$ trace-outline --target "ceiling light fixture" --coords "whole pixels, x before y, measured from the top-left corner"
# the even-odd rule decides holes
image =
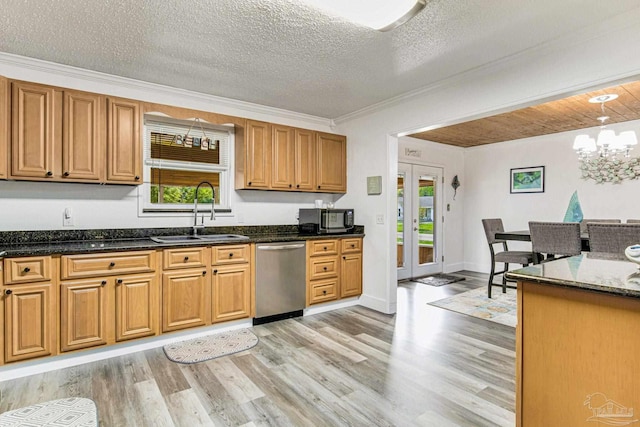
[[[353,22],[381,31],[388,31],[401,25],[409,20],[425,7],[427,0],[302,0],[306,3],[316,8],[347,19]]]
[[[618,183],[625,179],[635,179],[640,178],[640,159],[630,157],[630,152],[638,142],[635,131],[622,131],[617,136],[614,131],[606,127],[606,122],[610,117],[605,114],[605,103],[616,99],[619,95],[613,94],[606,94],[589,99],[589,103],[600,104],[602,115],[596,119],[600,121],[600,130],[595,140],[590,134],[580,134],[575,137],[573,147],[578,155],[583,179],[595,179],[597,183],[610,182]]]

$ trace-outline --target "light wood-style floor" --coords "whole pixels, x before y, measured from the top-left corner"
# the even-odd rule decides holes
[[[261,342],[253,349],[227,357],[191,365],[174,364],[166,358],[161,348],[0,383],[0,413],[39,402],[73,396],[86,397],[95,400],[101,426],[435,426],[514,426],[514,393],[515,332],[512,328],[430,306],[427,302],[485,285],[486,275],[462,272],[468,280],[438,288],[412,282],[401,283],[398,289],[398,313],[392,316],[356,307],[253,327]]]

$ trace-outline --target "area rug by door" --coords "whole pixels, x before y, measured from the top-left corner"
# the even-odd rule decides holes
[[[465,278],[457,276],[442,274],[437,274],[428,276],[416,278],[412,278],[411,281],[417,282],[433,286],[441,286],[452,283],[465,280]]]
[[[86,398],[72,397],[37,404],[13,410],[0,414],[0,426],[5,427],[90,427],[98,426],[97,414],[97,410],[93,401]]]
[[[190,340],[174,343],[163,347],[165,353],[168,358],[175,362],[189,364],[208,360],[240,352],[254,347],[258,342],[257,336],[247,329],[242,329],[196,338]]]
[[[487,291],[486,287],[481,287],[443,299],[431,302],[428,304],[457,312],[491,321],[505,325],[515,327],[517,322],[517,293],[515,289],[508,288],[506,294],[494,289],[491,300],[487,296]]]

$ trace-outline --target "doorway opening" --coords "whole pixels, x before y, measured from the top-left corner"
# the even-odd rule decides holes
[[[443,172],[442,168],[403,163],[398,163],[397,190],[397,213],[396,232],[398,280],[420,277],[442,272],[443,263],[442,238],[443,219],[442,206],[442,189]]]

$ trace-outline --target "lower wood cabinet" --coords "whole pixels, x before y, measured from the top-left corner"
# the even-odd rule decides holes
[[[198,326],[206,325],[209,321],[208,313],[210,309],[210,281],[205,268],[170,271],[172,272],[163,272],[162,285],[163,292],[162,297],[162,332],[168,332]]]
[[[115,325],[116,341],[120,341],[154,335],[158,334],[158,314],[159,310],[158,303],[159,298],[158,291],[159,286],[155,274],[140,274],[115,278]]]
[[[67,351],[107,344],[108,339],[108,325],[113,322],[114,317],[112,303],[109,299],[109,294],[112,290],[111,286],[107,287],[108,281],[98,278],[61,283],[60,290],[61,294],[60,307],[60,351]]]
[[[212,306],[212,320],[214,323],[250,317],[251,301],[251,281],[250,266],[247,262],[238,264],[213,266]]]
[[[56,354],[56,312],[57,300],[55,294],[53,282],[44,282],[35,284],[9,285],[4,287],[2,296],[4,313],[4,358],[6,362],[20,361],[36,357],[47,356]]]
[[[344,238],[338,239],[308,240],[307,245],[307,306],[314,304],[327,302],[343,298],[357,296],[362,293],[362,238]]]

